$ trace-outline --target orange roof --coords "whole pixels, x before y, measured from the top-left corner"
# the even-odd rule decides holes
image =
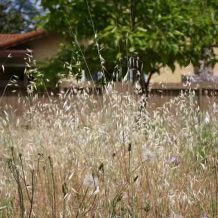
[[[0,49],[3,49],[18,45],[19,44],[29,40],[31,40],[35,38],[45,34],[45,31],[43,30],[36,30],[31,32],[19,34],[0,34]]]

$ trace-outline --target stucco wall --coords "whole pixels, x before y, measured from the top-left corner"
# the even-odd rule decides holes
[[[37,62],[44,61],[51,58],[55,56],[55,55],[58,51],[60,47],[60,43],[64,43],[63,37],[62,39],[61,36],[57,34],[53,34],[49,33],[50,34],[46,35],[34,40],[27,43],[27,47],[33,49],[34,53],[33,52],[34,58]],[[182,75],[188,75],[193,74],[194,70],[192,65],[187,65],[189,66],[181,68],[177,63],[175,71],[173,72],[167,67],[162,69],[159,75],[157,74],[156,74],[152,77],[151,82],[155,82],[160,83],[160,82],[169,83],[180,83],[182,80]],[[214,68],[214,74],[218,76],[218,64],[216,64]],[[215,52],[218,57],[218,48],[215,48]]]
[[[63,41],[63,38],[56,34],[48,34],[32,41],[28,42],[27,47],[31,48],[33,51],[34,59],[39,62],[42,61],[44,61],[51,58],[55,56],[55,55],[58,51],[60,47],[60,43],[64,42]]]
[[[175,71],[173,73],[172,70],[170,68],[166,67],[162,69],[161,68],[160,74],[154,74],[151,80],[151,82],[155,82],[160,83],[160,82],[169,83],[181,83],[182,79],[182,75],[188,75],[193,74],[194,71],[192,65],[188,65],[187,67],[181,68],[177,63]]]
[[[151,82],[158,83],[163,82],[174,83],[178,83],[182,82],[182,75],[190,75],[194,73],[194,69],[192,65],[191,64],[186,67],[181,68],[177,63],[176,67],[175,72],[173,72],[167,67],[162,69],[159,75],[157,74],[153,75]],[[218,75],[218,64],[216,64],[213,71],[214,71],[214,75]],[[215,53],[217,56],[218,58],[218,48],[215,48]]]

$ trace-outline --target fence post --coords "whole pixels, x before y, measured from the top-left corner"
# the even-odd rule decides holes
[[[203,94],[202,89],[202,85],[200,82],[199,87],[199,105],[200,111],[203,111],[203,95],[202,97]]]

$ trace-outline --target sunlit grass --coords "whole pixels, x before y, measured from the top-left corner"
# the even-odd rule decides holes
[[[218,130],[218,106],[214,103],[207,114],[200,112],[192,97],[182,96],[176,98],[159,109],[148,112],[146,110],[139,112],[137,102],[133,96],[111,93],[100,97],[84,95],[74,96],[63,96],[58,100],[51,100],[46,103],[35,102],[30,104],[26,102],[26,109],[22,116],[14,116],[13,112],[6,110],[0,119],[0,164],[1,168],[0,179],[0,217],[159,217],[217,217],[217,170]]]

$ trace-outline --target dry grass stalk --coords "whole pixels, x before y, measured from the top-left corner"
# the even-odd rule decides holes
[[[192,97],[182,96],[174,99],[159,109],[151,112],[145,111],[141,112],[138,120],[138,105],[133,96],[110,93],[100,99],[84,94],[76,96],[67,95],[60,97],[59,101],[51,99],[43,103],[35,98],[31,105],[27,104],[25,113],[19,117],[14,116],[8,109],[0,119],[0,151],[1,155],[0,194],[0,217],[141,217],[201,217],[205,216],[216,217],[217,213],[217,176],[216,172],[218,132],[218,107],[215,103],[206,114],[199,111]]]

